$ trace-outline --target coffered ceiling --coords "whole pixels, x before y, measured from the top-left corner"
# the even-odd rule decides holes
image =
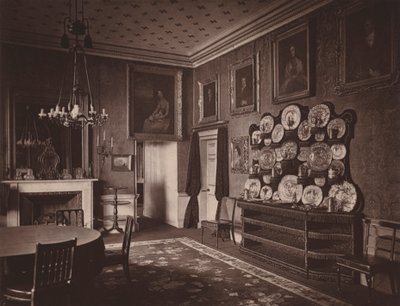
[[[93,54],[189,67],[195,67],[269,32],[332,1],[329,0],[172,0],[84,0],[84,14],[89,20],[94,49],[86,50]],[[68,0],[1,0],[1,40],[5,42],[46,48],[57,49],[63,32],[63,22],[69,11]]]

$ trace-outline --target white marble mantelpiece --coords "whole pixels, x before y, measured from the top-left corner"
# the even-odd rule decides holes
[[[7,209],[7,226],[20,226],[20,194],[29,193],[43,193],[72,192],[81,192],[82,200],[82,208],[84,212],[85,227],[92,227],[93,223],[93,182],[97,181],[97,179],[72,179],[68,180],[5,180],[0,182],[3,184],[7,184],[9,187],[11,192],[16,192],[16,198],[9,201]]]

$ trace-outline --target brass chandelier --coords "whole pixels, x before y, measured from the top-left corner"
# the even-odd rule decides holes
[[[46,113],[43,108],[38,115],[42,119],[47,117],[50,121],[66,127],[77,128],[82,128],[87,125],[90,126],[101,126],[107,121],[108,115],[104,107],[101,113],[96,111],[93,102],[87,65],[86,55],[83,48],[80,44],[80,37],[84,36],[83,43],[85,48],[92,48],[92,40],[89,31],[89,21],[84,15],[84,0],[81,0],[81,6],[79,11],[78,4],[78,0],[74,0],[74,7],[72,4],[72,0],[68,2],[69,8],[69,16],[64,19],[64,33],[61,39],[61,46],[64,48],[69,48],[69,53],[72,58],[72,85],[67,104],[62,106],[62,100],[65,81],[68,69],[65,69],[64,77],[60,89],[57,104]],[[69,38],[67,33],[74,35],[74,43],[70,48]],[[87,83],[85,87],[81,86],[83,82]]]

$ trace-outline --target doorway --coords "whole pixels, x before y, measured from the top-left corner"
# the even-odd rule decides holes
[[[210,130],[199,132],[199,140],[201,167],[201,190],[199,196],[199,228],[201,220],[209,220],[215,218],[218,202],[215,197],[216,168],[217,162],[217,129]]]

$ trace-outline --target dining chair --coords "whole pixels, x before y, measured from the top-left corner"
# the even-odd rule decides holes
[[[218,203],[215,220],[201,220],[201,243],[204,243],[204,229],[209,229],[215,232],[216,242],[216,248],[218,248],[218,240],[220,236],[223,241],[225,235],[229,237],[230,232],[232,235],[232,240],[236,246],[236,242],[234,232],[234,223],[236,204],[236,199],[228,197],[223,197],[221,201]]]
[[[65,225],[69,226],[70,225],[84,227],[84,213],[83,209],[62,209],[56,211],[55,220],[56,218],[56,225],[65,226]]]
[[[369,299],[371,299],[374,278],[377,273],[386,273],[390,278],[392,294],[397,296],[395,279],[399,270],[399,262],[395,260],[396,240],[399,244],[400,241],[397,237],[397,233],[400,229],[400,223],[398,223],[387,221],[377,221],[377,228],[376,235],[375,239],[376,243],[372,246],[371,231],[371,219],[364,219],[365,229],[364,252],[360,256],[349,254],[336,257],[337,273],[337,288],[340,293],[341,289],[341,272],[342,268],[346,268],[356,272],[365,274],[368,288]],[[390,236],[386,233],[382,233],[385,229],[391,232]],[[373,254],[368,253],[369,249],[373,249]],[[388,244],[390,244],[390,248],[388,248]]]
[[[134,222],[134,218],[131,216],[127,216],[124,232],[123,240],[122,245],[122,249],[116,250],[105,250],[105,256],[104,267],[112,266],[115,265],[122,264],[125,275],[130,283],[131,279],[129,269],[129,259],[130,245],[132,233]]]
[[[28,282],[24,279],[10,280],[8,285],[6,282],[3,296],[5,300],[4,306],[9,302],[30,302],[30,306],[39,305],[58,305],[64,302],[69,303],[70,287],[72,278],[74,255],[77,242],[77,238],[61,242],[46,244],[37,243],[34,264],[34,268],[33,281]],[[62,301],[61,294],[65,294],[67,298]]]

